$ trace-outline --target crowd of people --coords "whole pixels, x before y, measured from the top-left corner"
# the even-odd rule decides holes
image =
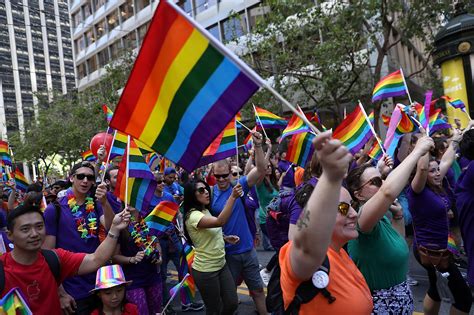
[[[153,170],[157,186],[148,208],[140,210],[127,206],[113,194],[119,170],[117,164],[109,164],[102,178],[99,170],[106,153],[105,146],[99,150],[97,163],[84,161],[72,166],[68,178],[46,186],[39,182],[29,185],[26,195],[19,196],[14,185],[2,183],[4,201],[0,215],[1,232],[0,265],[4,274],[2,296],[15,287],[19,288],[34,314],[159,314],[170,299],[168,266],[170,261],[179,269],[184,239],[194,248],[194,258],[190,272],[202,299],[180,305],[183,311],[198,311],[205,308],[206,314],[234,314],[239,308],[237,286],[245,282],[258,314],[281,314],[284,309],[301,314],[411,314],[415,310],[408,274],[409,258],[411,254],[428,273],[429,285],[423,304],[425,314],[438,314],[442,299],[437,287],[438,276],[446,279],[453,298],[450,314],[469,314],[472,302],[470,286],[474,286],[474,241],[471,230],[474,209],[474,120],[463,130],[455,129],[429,136],[423,130],[405,135],[393,157],[385,155],[377,161],[368,157],[369,144],[354,157],[339,140],[333,140],[331,130],[315,136],[313,157],[304,169],[287,161],[284,150],[273,150],[271,139],[265,139],[258,131],[252,134],[253,147],[246,160],[226,159],[188,173],[176,166]],[[149,236],[144,219],[163,200],[181,206],[178,216],[157,239]],[[260,242],[264,249],[275,253],[266,266],[260,265],[256,249]],[[467,282],[457,265],[467,255]],[[448,245],[448,238],[451,234],[459,250],[453,254]],[[453,164],[460,165],[460,175],[453,171]],[[176,312],[172,307],[167,307],[165,314]]]

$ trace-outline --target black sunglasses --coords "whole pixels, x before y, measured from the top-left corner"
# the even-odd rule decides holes
[[[84,180],[86,177],[88,181],[95,181],[95,175],[93,175],[79,174],[76,173],[75,176],[78,180]]]
[[[202,195],[203,194],[208,190],[204,187],[200,187],[196,189],[197,192]]]
[[[338,210],[341,215],[346,216],[347,216],[351,206],[349,203],[345,202],[340,202],[338,206]]]
[[[214,174],[214,176],[216,179],[223,178],[221,179],[227,178],[230,174],[231,173],[227,173],[225,174]]]
[[[241,175],[242,177],[243,173],[244,172],[234,172],[231,174],[235,177],[239,175]]]
[[[383,181],[381,177],[377,176],[372,178],[362,185],[356,190],[358,190],[362,189],[364,187],[369,184],[377,187],[381,187],[383,183]]]
[[[161,180],[157,180],[157,182],[156,180],[157,184],[161,184],[165,181]]]

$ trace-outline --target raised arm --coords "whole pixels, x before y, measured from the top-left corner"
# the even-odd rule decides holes
[[[197,226],[199,228],[209,228],[222,227],[227,222],[231,215],[236,200],[241,197],[242,191],[242,187],[239,183],[233,187],[232,193],[226,202],[224,208],[217,217],[211,216],[206,216],[202,217]]]
[[[422,157],[418,160],[416,173],[411,183],[411,187],[414,192],[418,194],[422,192],[425,187],[428,175],[430,154],[428,153]]]
[[[460,142],[462,135],[458,130],[454,129],[454,133],[452,138],[446,150],[441,159],[439,166],[441,178],[444,178],[454,162],[456,157],[456,151]]]
[[[339,140],[331,139],[332,132],[328,131],[316,136],[314,145],[321,162],[323,172],[303,211],[302,215],[297,223],[298,229],[295,234],[293,240],[293,245],[290,252],[290,260],[293,271],[297,277],[304,280],[309,279],[312,275],[320,266],[325,258],[328,247],[330,243],[333,227],[335,223],[341,187],[342,181],[352,157],[348,151]]]
[[[255,131],[252,135],[252,140],[254,145],[255,163],[256,167],[249,172],[247,176],[247,182],[249,187],[254,186],[261,177],[265,175],[266,167],[267,163],[265,159],[262,147],[263,138],[261,134]]]
[[[389,207],[401,192],[406,185],[410,175],[418,160],[434,146],[433,140],[429,136],[424,136],[418,140],[416,145],[412,152],[405,158],[403,162],[390,173],[383,184],[375,195],[368,200],[364,205],[363,210],[360,214],[358,222],[360,230],[363,232],[370,232],[387,211]]]

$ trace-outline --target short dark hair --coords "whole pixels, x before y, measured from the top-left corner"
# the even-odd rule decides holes
[[[351,195],[352,199],[356,201],[360,201],[355,195],[355,191],[359,190],[362,183],[361,178],[366,169],[373,168],[375,168],[369,163],[365,163],[351,170],[348,174],[346,180],[347,188]]]
[[[88,161],[83,161],[81,162],[76,164],[72,167],[70,172],[70,176],[74,175],[79,168],[84,167],[91,169],[94,173],[95,175],[95,169],[92,163]]]
[[[7,218],[7,229],[11,232],[12,232],[14,227],[15,221],[17,218],[23,215],[30,213],[36,213],[40,214],[44,222],[44,217],[42,212],[39,206],[34,205],[29,203],[30,202],[24,202],[8,213]]]
[[[470,160],[474,160],[474,129],[470,129],[464,133],[462,139],[459,144],[459,147],[461,155],[466,158]]]
[[[118,170],[120,168],[116,165],[112,165],[108,167],[105,174],[104,179],[105,180],[109,180],[109,182],[111,178],[110,176],[110,172],[114,170]]]

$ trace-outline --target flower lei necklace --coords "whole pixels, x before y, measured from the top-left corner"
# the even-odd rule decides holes
[[[77,205],[77,201],[75,196],[72,190],[68,190],[67,193],[68,205],[75,220],[78,232],[80,233],[82,239],[97,238],[97,219],[94,207],[94,200],[90,197],[86,197],[85,202],[85,213],[81,210],[79,205]]]
[[[143,218],[138,219],[132,216],[128,228],[130,234],[136,246],[145,252],[145,255],[151,258],[151,260],[159,260],[160,254],[158,247],[158,239],[154,236],[149,235],[149,229]]]

